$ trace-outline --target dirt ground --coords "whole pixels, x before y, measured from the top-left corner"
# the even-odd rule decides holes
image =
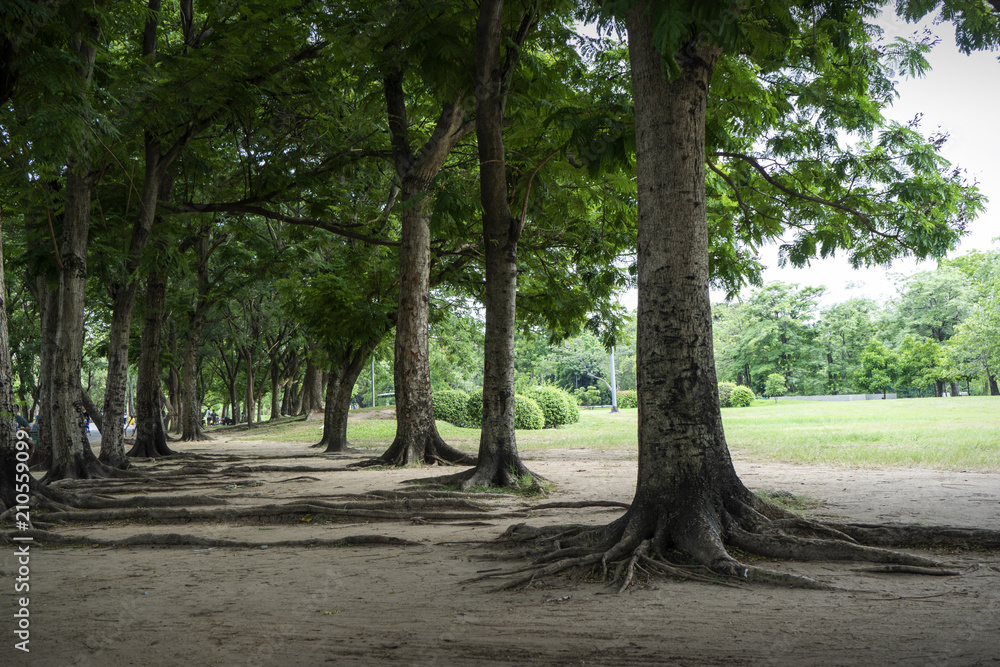
[[[768,562],[767,567],[815,577],[839,588],[829,593],[758,586],[733,587],[659,579],[647,580],[624,593],[570,576],[549,579],[526,590],[490,593],[495,581],[468,583],[477,573],[523,563],[501,560],[505,548],[489,543],[511,524],[606,523],[621,513],[615,508],[531,509],[547,501],[631,500],[636,472],[635,456],[565,448],[527,454],[530,467],[559,485],[548,499],[483,499],[489,511],[469,520],[412,519],[404,521],[294,519],[290,521],[239,520],[208,523],[107,522],[59,527],[57,533],[115,539],[139,533],[182,533],[259,543],[253,548],[32,546],[30,566],[31,654],[14,650],[12,615],[17,564],[12,545],[0,545],[0,585],[3,589],[0,658],[2,665],[874,665],[1000,665],[1000,551],[931,552],[963,575],[938,577],[861,572],[856,564]],[[754,463],[733,452],[739,473],[750,488],[785,491],[819,501],[809,515],[861,522],[904,522],[997,528],[1000,524],[1000,474],[902,469],[867,470]],[[220,465],[273,466],[224,481],[211,477],[206,490],[238,507],[409,488],[401,482],[441,470],[346,470],[345,464],[360,458],[322,456],[300,444],[217,440],[184,447],[187,453],[210,455]],[[270,547],[267,542],[315,537],[332,538],[357,535],[393,536],[418,543],[410,546]],[[239,461],[221,459],[220,454],[257,459]]]

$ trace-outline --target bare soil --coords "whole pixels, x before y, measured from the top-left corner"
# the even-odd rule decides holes
[[[253,548],[185,546],[157,547],[32,546],[30,566],[31,654],[13,650],[14,579],[18,567],[12,545],[0,545],[0,585],[3,589],[0,664],[9,665],[813,665],[1000,665],[1000,551],[924,550],[963,574],[941,577],[866,572],[856,564],[767,562],[768,568],[815,577],[839,588],[825,593],[759,586],[726,586],[662,579],[644,580],[624,593],[576,575],[557,577],[514,592],[490,593],[495,581],[467,582],[485,571],[525,564],[493,540],[512,524],[607,523],[621,514],[618,508],[532,509],[554,501],[631,501],[636,472],[635,455],[564,448],[528,453],[529,466],[558,485],[549,498],[483,498],[481,517],[450,520],[414,516],[402,521],[304,516],[205,522],[110,521],[57,527],[58,534],[117,539],[141,533],[179,533],[257,543]],[[808,501],[807,515],[856,522],[896,522],[997,528],[1000,524],[1000,474],[902,469],[853,469],[754,463],[734,452],[738,472],[751,489],[788,492]],[[242,476],[198,475],[182,478],[203,485],[168,491],[136,489],[152,496],[206,493],[227,499],[230,507],[250,507],[387,490],[413,490],[402,482],[445,469],[346,469],[346,464],[363,457],[323,456],[301,444],[219,440],[177,447],[187,454],[210,455],[217,473],[230,465],[269,466],[268,471],[243,471]],[[409,546],[279,547],[268,542],[359,535],[392,536],[417,543]],[[164,473],[193,463],[191,457],[166,463],[142,462],[138,467]]]

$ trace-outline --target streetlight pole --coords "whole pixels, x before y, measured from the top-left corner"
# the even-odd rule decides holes
[[[612,347],[610,353],[611,380],[610,387],[611,391],[612,407],[611,412],[615,413],[619,412],[617,400],[616,375],[616,368],[614,347]]]

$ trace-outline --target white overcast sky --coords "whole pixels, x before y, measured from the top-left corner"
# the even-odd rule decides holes
[[[921,129],[925,136],[939,130],[951,135],[940,153],[953,164],[966,169],[970,178],[978,181],[980,189],[990,201],[985,212],[969,226],[969,233],[950,257],[960,255],[972,249],[985,250],[1000,248],[1000,219],[1000,65],[997,52],[978,52],[968,56],[961,54],[955,46],[953,29],[948,23],[936,24],[928,21],[918,26],[905,23],[890,12],[880,20],[888,41],[897,36],[908,37],[925,26],[940,37],[940,42],[927,57],[931,67],[923,78],[898,80],[898,98],[886,115],[904,124],[922,112]],[[821,304],[829,305],[857,296],[862,296],[884,300],[896,295],[895,278],[936,267],[935,260],[919,263],[912,259],[897,260],[888,270],[881,268],[855,270],[841,257],[814,261],[805,269],[779,268],[777,264],[777,246],[761,252],[761,259],[769,267],[764,274],[765,283],[773,281],[827,287],[827,293]],[[636,295],[633,290],[621,300],[630,310],[636,307]],[[713,301],[723,300],[725,294],[713,293]]]

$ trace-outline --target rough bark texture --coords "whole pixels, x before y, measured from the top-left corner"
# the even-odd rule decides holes
[[[611,564],[629,586],[639,568],[652,572],[687,575],[664,560],[668,550],[675,549],[715,573],[750,580],[813,588],[826,588],[826,584],[741,563],[728,552],[727,545],[768,557],[810,560],[856,560],[894,564],[940,574],[936,562],[923,557],[859,544],[878,544],[888,533],[848,534],[841,527],[804,520],[755,496],[742,484],[733,467],[724,437],[715,376],[709,291],[708,242],[704,166],[707,93],[719,49],[692,39],[675,56],[681,72],[675,80],[665,81],[660,56],[654,48],[649,13],[643,5],[627,11],[627,26],[635,105],[638,194],[638,300],[637,365],[639,462],[636,492],[630,508],[620,519],[604,527],[554,527],[548,530],[515,525],[507,534],[515,540],[545,538],[557,546],[544,560],[549,563],[506,585],[515,585],[576,566],[596,567],[606,575]]]
[[[52,429],[53,461],[44,481],[74,478],[102,477],[107,475],[107,468],[95,458],[84,432],[83,405],[80,393],[85,291],[86,285],[86,255],[89,230],[92,180],[88,147],[85,140],[77,147],[76,154],[68,163],[66,182],[62,240],[60,245],[61,273],[56,303],[57,311],[55,339],[56,353],[53,360],[51,381],[47,398]],[[72,46],[79,60],[79,87],[81,95],[88,95],[96,54],[95,44],[99,34],[99,28],[94,19],[88,19]]]
[[[14,506],[16,497],[16,477],[17,431],[15,419],[15,407],[13,395],[13,376],[8,336],[8,325],[6,295],[4,279],[4,266],[2,236],[2,210],[0,210],[0,510]]]
[[[39,306],[40,316],[40,350],[38,384],[39,389],[38,430],[35,436],[35,450],[32,460],[32,469],[47,469],[51,467],[52,459],[52,436],[51,407],[48,403],[48,389],[51,385],[53,363],[56,353],[57,290],[50,290],[45,275],[39,275],[32,282],[34,295]]]
[[[138,371],[135,443],[127,455],[139,457],[156,457],[175,454],[168,446],[162,418],[162,406],[160,400],[160,357],[162,330],[165,308],[166,283],[161,274],[154,268],[150,273],[147,281],[145,311]]]
[[[753,508],[754,496],[736,477],[724,438],[715,372],[709,291],[708,236],[704,179],[704,146],[707,91],[719,50],[692,42],[681,57],[682,74],[674,82],[665,82],[659,56],[653,48],[650,24],[638,8],[629,12],[627,21],[635,103],[637,136],[639,302],[637,340],[637,379],[639,422],[639,474],[635,498],[630,510],[617,524],[614,537],[633,548],[655,534],[662,540],[660,547],[676,546],[716,570],[735,562],[722,548],[720,508],[738,502]]]
[[[182,426],[181,441],[194,441],[211,439],[202,432],[200,425],[201,416],[199,395],[197,391],[198,369],[198,352],[203,328],[206,321],[206,311],[209,305],[208,294],[209,285],[208,274],[208,260],[212,251],[207,229],[202,228],[195,243],[198,257],[196,302],[188,313],[188,330],[184,350],[183,367],[180,390],[180,415]]]
[[[514,345],[517,269],[517,245],[524,222],[512,216],[509,205],[502,128],[504,103],[503,94],[503,72],[501,60],[501,28],[503,1],[489,0],[481,3],[477,27],[477,125],[476,129],[480,164],[481,199],[483,210],[483,250],[485,258],[485,321],[483,399],[483,421],[477,465],[462,481],[463,487],[480,486],[520,486],[525,482],[534,483],[534,477],[521,462],[516,445],[514,413]]]
[[[324,409],[323,394],[323,382],[321,370],[314,363],[310,354],[307,363],[303,385],[303,390],[300,398],[301,402],[301,406],[294,412],[297,414],[305,414],[307,420],[314,418],[314,414]]]
[[[373,348],[362,350],[350,350],[346,352],[339,365],[330,370],[327,383],[323,438],[313,447],[325,447],[325,453],[339,453],[349,451],[350,447],[347,437],[347,426],[353,388]]]
[[[445,105],[430,138],[417,155],[413,155],[409,144],[402,72],[395,71],[385,78],[385,93],[397,175],[401,182],[401,201],[404,206],[401,216],[401,240],[397,321],[394,349],[394,379],[397,429],[394,441],[380,459],[383,463],[400,466],[424,463],[472,463],[471,457],[447,445],[438,433],[434,417],[430,376],[428,323],[429,319],[431,246],[430,225],[432,197],[424,197],[454,146],[473,128],[466,120],[459,98]]]

